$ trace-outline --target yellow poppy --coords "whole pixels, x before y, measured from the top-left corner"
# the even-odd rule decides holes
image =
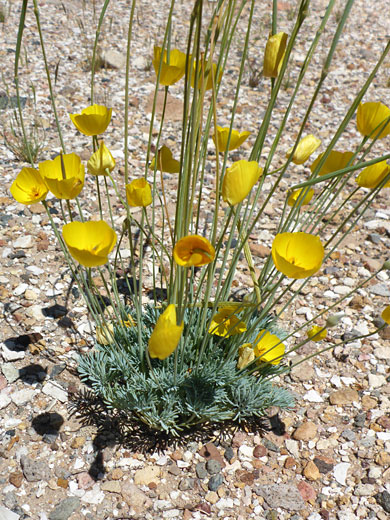
[[[39,171],[50,191],[59,199],[72,199],[79,195],[83,187],[84,183],[85,170],[80,157],[73,153],[69,154],[63,154],[58,156],[53,160],[48,160],[39,164]]]
[[[148,349],[150,357],[162,360],[172,354],[177,347],[181,337],[184,326],[183,322],[179,325],[177,325],[175,304],[170,304],[159,317],[149,340]]]
[[[181,266],[188,267],[196,266],[197,267],[205,265],[213,261],[215,257],[215,250],[211,243],[204,237],[197,235],[190,235],[180,239],[175,245],[173,251],[173,256],[176,263]]]
[[[223,200],[232,205],[236,205],[244,200],[260,177],[263,171],[256,161],[239,160],[233,164],[230,168],[227,168],[223,179],[222,188],[222,192]]]
[[[269,36],[266,46],[264,56],[263,73],[264,77],[276,78],[279,72],[282,65],[287,43],[288,36],[285,32],[282,32]]]
[[[327,332],[326,328],[318,326],[314,326],[309,330],[307,331],[307,335],[312,341],[317,342],[322,340],[326,338],[327,336]]]
[[[70,118],[78,130],[85,135],[90,136],[102,134],[107,128],[110,122],[112,114],[112,108],[107,108],[106,106],[94,104],[82,110],[80,114],[69,114]]]
[[[89,172],[93,175],[107,175],[107,169],[110,173],[114,168],[116,163],[111,153],[102,140],[97,151],[93,153],[87,163],[87,168]]]
[[[217,79],[216,74],[217,66],[214,62],[212,65],[213,76],[211,75],[211,69],[206,67],[204,74],[204,80],[206,81],[206,85],[205,90],[211,90],[213,85],[213,80],[212,78],[214,75],[214,82],[216,87],[218,82],[219,83],[222,77],[222,71],[220,71]],[[198,87],[201,90],[203,86],[203,64],[200,64],[198,71],[199,76]],[[195,87],[196,66],[196,62],[194,62],[193,67],[193,73],[191,76],[191,87]]]
[[[390,325],[390,305],[386,307],[381,314],[382,319],[389,325]]]
[[[157,170],[169,173],[180,173],[180,162],[174,159],[171,151],[168,147],[164,145],[159,149],[157,156]],[[149,168],[153,170],[155,169],[156,157],[154,157],[151,162]]]
[[[354,154],[351,152],[341,152],[332,150],[326,159],[319,172],[318,175],[322,176],[343,169],[347,166]],[[325,153],[321,153],[315,160],[310,167],[312,174],[316,168],[324,154]]]
[[[238,148],[249,136],[252,133],[248,131],[239,132],[236,130],[232,130],[230,140],[229,146],[228,150],[230,151]],[[217,136],[218,148],[219,152],[225,152],[227,149],[228,140],[230,129],[229,127],[223,128],[217,125]],[[215,145],[215,136],[213,133],[212,138]]]
[[[324,255],[324,249],[319,238],[313,235],[302,232],[297,232],[293,233],[285,232],[286,233],[277,234],[272,245],[272,256],[276,269],[288,277],[298,279],[302,279],[311,276],[320,269]]]
[[[113,324],[109,323],[107,324],[103,326],[97,326],[96,329],[96,340],[99,344],[104,345],[108,345],[114,342],[114,329]]]
[[[62,231],[62,235],[72,257],[81,264],[87,267],[92,267],[105,264],[108,260],[108,256],[114,247],[116,242],[117,236],[113,229],[105,222],[101,220],[95,221],[82,222],[74,221],[63,226]]]
[[[363,169],[356,179],[356,182],[359,186],[373,189],[377,187],[390,172],[390,167],[385,161],[381,161],[381,162],[374,164]],[[385,189],[386,188],[390,187],[390,178],[384,185]]]
[[[271,334],[270,332],[263,329],[258,334],[254,343],[254,355],[261,361],[267,362],[275,365],[280,363],[282,358],[285,353],[285,346],[276,335]]]
[[[237,317],[234,313],[234,309],[229,306],[224,306],[219,309],[217,313],[213,317],[209,329],[209,333],[217,335],[226,338],[236,334],[244,333],[247,329],[246,324]]]
[[[237,367],[240,371],[241,370],[251,363],[255,359],[255,355],[253,345],[250,343],[246,343],[241,346],[238,348],[239,358],[237,363]]]
[[[159,81],[159,83],[165,86],[169,86],[179,81],[185,75],[186,55],[177,49],[171,49],[169,55],[169,62],[168,64],[167,51],[164,50]],[[154,49],[154,53],[153,66],[157,76],[159,70],[162,50],[161,47],[155,46]]]
[[[321,140],[317,138],[312,134],[310,134],[301,139],[298,144],[295,150],[292,158],[292,162],[297,165],[305,163],[313,152],[320,146]],[[286,158],[289,158],[292,153],[294,147],[291,147],[286,154]]]
[[[297,203],[303,206],[309,204],[314,194],[314,189],[312,188],[306,189],[308,188],[302,188],[292,192],[287,201],[289,206],[293,206]]]
[[[390,108],[379,102],[368,102],[364,103],[360,103],[357,112],[357,130],[364,136],[381,139],[390,134]]]
[[[145,178],[140,178],[134,180],[130,183],[126,185],[126,196],[129,206],[134,207],[146,207],[152,203],[152,197],[151,188],[149,184]]]
[[[23,204],[28,205],[40,202],[46,198],[48,192],[48,188],[38,170],[33,168],[25,167],[19,173],[11,186],[10,191],[15,200]]]

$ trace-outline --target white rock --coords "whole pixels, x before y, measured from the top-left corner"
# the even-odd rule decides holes
[[[100,488],[99,484],[95,484],[91,490],[87,491],[81,499],[82,501],[87,503],[96,505],[101,503],[104,499],[105,496],[103,491],[100,490]]]
[[[32,400],[32,399],[35,394],[36,393],[34,389],[24,389],[14,392],[10,395],[12,401],[18,406],[24,405],[25,404]]]
[[[21,296],[25,292],[28,287],[28,284],[24,283],[20,283],[13,291],[13,294],[16,296]]]
[[[31,235],[22,235],[22,236],[17,239],[17,240],[13,242],[13,247],[16,248],[22,248],[22,249],[26,248],[30,248],[34,245],[33,238]]]
[[[128,467],[134,469],[142,468],[145,464],[141,461],[136,459],[130,458],[123,458],[118,461],[117,465],[120,467]]]
[[[38,276],[44,273],[44,270],[39,267],[38,267],[34,265],[26,267],[26,270],[35,275]]]
[[[73,469],[77,470],[83,468],[85,463],[84,464],[84,460],[81,458],[77,458],[74,464]]]
[[[357,496],[371,496],[374,494],[375,486],[372,484],[364,484],[360,483],[355,487],[354,491],[354,495]]]
[[[2,258],[6,258],[11,254],[12,250],[11,248],[4,248],[2,254]]]
[[[377,466],[373,466],[371,467],[370,467],[368,475],[369,478],[378,479],[382,476],[383,471],[381,467]]]
[[[382,346],[375,348],[374,353],[375,357],[378,359],[385,360],[389,360],[390,358],[390,347]]]
[[[234,505],[233,499],[229,498],[222,498],[215,504],[218,509],[224,509],[228,508],[231,509],[235,506]]]
[[[325,298],[336,299],[340,296],[334,292],[330,290],[326,290],[328,291],[325,291],[323,295],[324,295]]]
[[[29,317],[33,318],[37,321],[39,321],[45,318],[42,312],[42,309],[40,305],[32,305],[26,309],[26,313]]]
[[[333,475],[336,481],[340,484],[344,486],[346,485],[346,481],[348,469],[350,468],[351,464],[342,462],[334,466],[333,471]]]
[[[18,520],[20,517],[20,515],[0,505],[0,519],[3,520]]]
[[[0,409],[6,408],[11,402],[11,401],[10,397],[6,394],[4,393],[0,393]]]
[[[385,441],[389,441],[390,439],[390,432],[377,432],[377,435],[378,439]]]
[[[386,384],[386,377],[382,375],[373,374],[369,374],[368,376],[369,388],[372,389],[378,388]]]
[[[341,378],[337,375],[333,375],[330,380],[331,384],[337,388],[341,388],[343,386],[341,382]]]
[[[304,399],[310,402],[316,403],[320,403],[323,402],[323,398],[321,396],[318,392],[314,390],[311,390],[304,395]]]
[[[2,345],[2,354],[4,361],[13,361],[17,360],[22,359],[25,357],[25,351],[16,351],[8,349],[5,345]]]
[[[243,445],[239,447],[238,454],[239,458],[241,461],[246,460],[252,460],[253,458],[253,454],[254,448],[246,445]]]
[[[43,388],[43,393],[60,401],[61,402],[67,402],[68,398],[68,394],[66,390],[62,387],[61,386],[50,381],[48,382],[47,382]]]
[[[300,456],[299,443],[298,441],[291,439],[287,439],[286,438],[285,443],[286,448],[289,452],[294,458],[299,459]]]

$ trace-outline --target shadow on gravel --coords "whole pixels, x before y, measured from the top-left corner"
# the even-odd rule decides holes
[[[32,419],[32,426],[37,433],[42,436],[42,441],[50,443],[54,442],[59,434],[59,431],[64,422],[64,418],[56,412],[47,412],[37,416]]]
[[[110,409],[89,389],[71,395],[69,407],[71,415],[75,415],[80,421],[83,426],[96,426],[97,434],[94,441],[96,452],[95,459],[90,468],[90,475],[95,479],[99,473],[105,474],[103,452],[106,447],[119,445],[132,451],[137,451],[145,454],[152,453],[156,451],[160,452],[168,448],[184,447],[194,441],[203,443],[212,442],[225,447],[230,446],[234,434],[239,430],[258,433],[271,431],[277,435],[283,435],[286,427],[277,414],[270,417],[259,418],[239,424],[232,421],[227,421],[223,424],[219,423],[207,424],[181,432],[181,436],[177,437],[151,429],[144,425],[133,421],[125,412]]]
[[[29,334],[24,334],[8,338],[4,342],[5,346],[12,351],[23,351],[27,350],[28,346],[36,343],[44,337],[39,333],[31,333]]]
[[[24,367],[19,370],[19,377],[24,383],[32,385],[38,382],[41,382],[45,380],[47,376],[47,369],[42,366],[38,364],[31,364]]]

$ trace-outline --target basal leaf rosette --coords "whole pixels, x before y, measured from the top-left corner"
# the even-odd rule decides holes
[[[189,235],[182,238],[175,244],[173,251],[173,256],[176,263],[183,267],[199,267],[207,264],[213,261],[215,257],[215,250],[209,240],[199,235]]]
[[[112,108],[107,108],[106,106],[94,104],[82,110],[81,113],[69,114],[69,116],[73,123],[80,132],[88,136],[95,136],[104,133],[110,122],[112,114]]]
[[[75,221],[63,226],[62,231],[63,238],[67,246],[72,257],[85,267],[93,267],[105,264],[108,260],[108,255],[114,248],[117,238],[115,231],[104,221],[95,221],[81,222]]]
[[[184,76],[186,63],[186,54],[176,49],[171,49],[169,53],[169,64],[168,61],[168,55],[165,49],[163,53],[159,83],[165,86],[169,86],[179,81]],[[154,46],[154,58],[152,62],[156,75],[157,76],[159,70],[162,50],[162,47]]]
[[[222,187],[222,192],[223,200],[233,206],[243,201],[257,182],[263,171],[256,161],[239,160],[226,170],[223,180]]]
[[[321,144],[321,140],[317,138],[312,134],[310,134],[301,139],[298,144],[291,159],[294,164],[299,165],[305,163],[311,155]],[[289,158],[291,156],[294,147],[291,147],[286,154],[286,158]]]
[[[239,334],[245,332],[247,329],[246,324],[234,313],[234,309],[230,306],[222,306],[218,311],[213,317],[209,329],[209,333],[223,337],[227,338],[233,335]]]
[[[390,134],[390,108],[379,102],[367,102],[365,103],[360,103],[357,112],[357,129],[363,136],[381,139]]]
[[[219,152],[224,152],[228,149],[229,151],[237,149],[249,136],[252,132],[246,131],[240,132],[237,130],[232,130],[230,138],[229,147],[227,148],[228,144],[228,140],[230,129],[229,127],[222,128],[224,127],[217,126],[217,136],[218,148]],[[215,145],[216,142],[215,135],[213,133],[212,138]]]
[[[114,168],[116,163],[114,158],[109,150],[105,144],[103,140],[102,140],[97,151],[93,153],[87,163],[87,168],[89,173],[96,176],[103,175],[107,175],[107,169],[110,173]]]
[[[377,187],[384,179],[390,172],[390,165],[387,164],[386,161],[381,161],[381,162],[374,164],[363,169],[356,179],[356,183],[361,187],[373,189]],[[382,186],[385,188],[390,188],[390,179]]]
[[[343,152],[332,150],[329,154],[324,163],[319,170],[318,175],[321,176],[346,168],[348,164],[352,158],[354,154],[351,152]],[[321,153],[313,162],[310,167],[313,174],[317,166],[325,153]]]
[[[81,161],[80,157],[73,153],[69,154],[62,154],[58,156],[53,160],[48,160],[39,164],[39,171],[51,193],[60,199],[72,199],[78,196],[82,189],[84,184],[85,169]]]
[[[263,76],[271,78],[276,78],[279,72],[283,62],[288,36],[285,32],[282,32],[269,36],[264,53]]]
[[[321,267],[324,255],[324,249],[320,240],[317,236],[302,232],[296,232],[294,233],[287,232],[276,235],[272,245],[272,256],[276,269],[289,278],[300,279],[309,277],[316,273]]]
[[[140,178],[132,181],[126,185],[126,193],[127,203],[132,207],[146,207],[152,203],[152,195],[151,188],[149,184],[145,178]]]
[[[10,191],[15,200],[25,205],[33,204],[45,200],[48,192],[48,188],[39,171],[33,168],[25,167],[19,173],[11,186]]]
[[[174,352],[178,345],[183,331],[184,325],[183,321],[178,326],[177,322],[176,309],[174,304],[170,304],[159,317],[148,343],[148,350],[150,357],[164,360]]]

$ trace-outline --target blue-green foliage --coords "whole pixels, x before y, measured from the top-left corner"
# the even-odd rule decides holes
[[[205,422],[219,422],[227,420],[241,421],[264,415],[266,408],[272,406],[289,407],[293,406],[293,398],[286,390],[275,387],[269,382],[264,380],[266,375],[278,373],[280,366],[262,364],[256,372],[237,369],[237,355],[228,357],[233,341],[237,342],[235,335],[225,339],[211,335],[207,344],[202,363],[196,368],[197,352],[200,345],[190,339],[197,337],[189,329],[184,352],[178,351],[177,369],[175,378],[175,354],[162,361],[151,359],[152,372],[144,356],[140,356],[138,327],[115,327],[115,343],[104,346],[98,344],[93,352],[79,359],[79,370],[81,377],[109,407],[126,412],[129,417],[129,421],[140,420],[154,429],[178,435],[180,431]],[[149,307],[144,311],[141,335],[143,346],[147,347],[149,337],[160,313]],[[273,329],[271,319],[266,319],[260,328]],[[189,328],[188,318],[184,322]]]

